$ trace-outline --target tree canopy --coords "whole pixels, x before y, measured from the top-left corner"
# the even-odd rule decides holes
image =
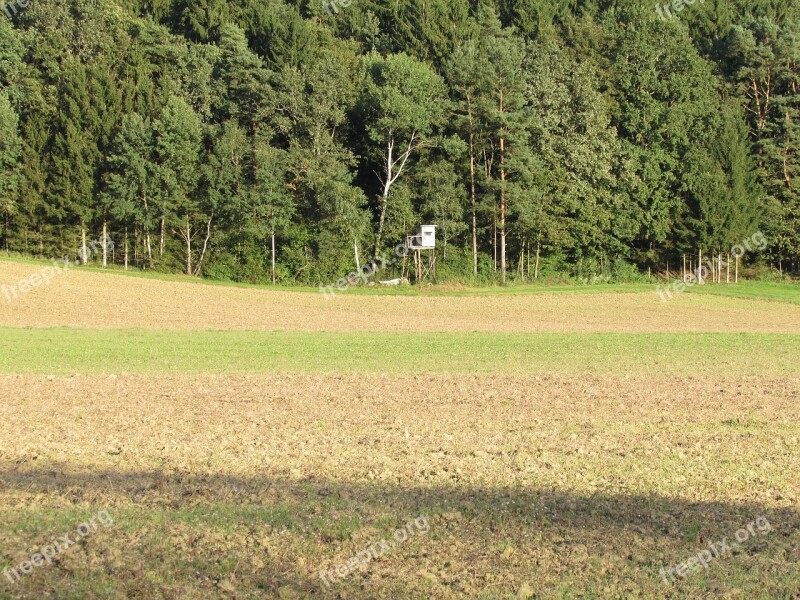
[[[797,270],[800,258],[800,6],[793,0],[769,0],[696,3],[668,16],[633,0],[554,1],[550,0],[418,0],[337,2],[333,11],[321,0],[40,0],[0,19],[0,238],[3,250],[54,256],[72,252],[106,232],[116,244],[115,263],[241,281],[316,284],[329,282],[396,245],[425,221],[438,225],[440,275],[501,281],[526,274],[532,245],[543,270],[576,276],[659,268],[689,252],[724,253],[760,229],[769,241],[763,254],[746,257]]]

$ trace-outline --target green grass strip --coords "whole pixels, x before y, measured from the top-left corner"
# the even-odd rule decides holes
[[[713,373],[719,376],[800,376],[800,334],[616,334],[542,333],[538,334],[444,333],[316,333],[294,332],[36,329],[0,328],[0,373],[69,374],[141,373],[146,374],[259,374],[283,372],[344,374],[365,373],[416,374],[423,373],[540,374],[674,375],[686,376]]]

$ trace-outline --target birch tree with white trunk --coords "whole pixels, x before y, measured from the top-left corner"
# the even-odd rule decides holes
[[[366,126],[368,141],[375,163],[379,165],[376,172],[380,185],[378,204],[378,222],[375,247],[375,256],[379,254],[383,240],[392,187],[410,168],[412,156],[419,150],[434,143],[433,137],[443,120],[448,103],[445,84],[429,65],[403,53],[383,57],[376,52],[372,52],[362,59],[363,86],[360,104]]]

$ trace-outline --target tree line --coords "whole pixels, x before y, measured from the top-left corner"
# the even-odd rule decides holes
[[[358,0],[332,8],[321,0],[36,0],[0,19],[0,237],[4,250],[54,257],[86,246],[88,238],[114,240],[114,263],[228,280],[324,284],[397,244],[424,222],[438,225],[437,276],[499,281],[548,273],[620,278],[678,263],[683,253],[723,252],[760,230],[768,241],[764,251],[750,258],[796,272],[800,255],[800,6],[793,0],[708,0],[666,17],[649,5],[627,0],[398,0],[390,3]]]

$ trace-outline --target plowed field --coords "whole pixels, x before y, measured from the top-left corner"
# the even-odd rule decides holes
[[[687,294],[663,304],[654,293],[546,293],[494,296],[407,296],[344,294],[328,301],[317,292],[278,292],[85,272],[77,269],[10,302],[0,295],[0,338],[5,345],[0,373],[0,580],[0,597],[117,598],[514,598],[798,597],[800,586],[800,379],[792,358],[800,329],[800,305]],[[412,336],[400,338],[408,352],[381,356],[383,336],[417,333],[461,345],[432,360]],[[248,369],[229,354],[230,330],[242,331],[235,356],[255,358],[270,331],[319,335],[324,344],[285,336],[266,344],[272,357]],[[29,264],[0,263],[0,284],[13,284],[37,269]],[[659,352],[603,357],[605,350],[646,347],[650,333]],[[102,511],[114,522],[82,534],[80,526]],[[66,534],[75,542],[43,560],[42,551]],[[154,349],[167,343],[155,329],[172,330],[176,341],[164,355]],[[564,354],[552,358],[530,350],[539,342]],[[474,348],[476,374],[461,365]],[[519,335],[494,340],[486,331]],[[374,334],[379,342],[367,346],[364,334]]]

